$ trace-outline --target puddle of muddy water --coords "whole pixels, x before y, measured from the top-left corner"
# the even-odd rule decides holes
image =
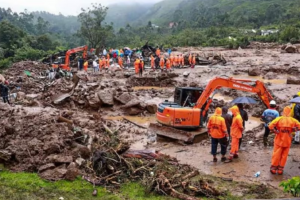
[[[156,90],[171,89],[173,88],[171,87],[164,87],[150,86],[136,86],[138,87],[133,87],[134,92],[135,91],[142,90],[152,90],[152,89]]]
[[[135,123],[145,127],[149,126],[150,123],[155,123],[156,121],[156,116],[154,115],[152,116],[146,117],[130,116],[105,116],[104,119],[107,120],[123,120],[124,117]]]

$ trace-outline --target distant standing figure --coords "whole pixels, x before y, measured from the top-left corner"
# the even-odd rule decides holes
[[[151,62],[151,66],[152,70],[154,70],[155,64],[155,59],[153,55],[152,54],[150,58]]]
[[[170,56],[172,51],[170,47],[168,50],[168,54],[170,58]]]
[[[143,75],[143,62],[144,61],[140,60],[139,67],[139,76],[142,77]]]
[[[8,91],[9,91],[8,87],[3,84],[2,79],[0,82],[0,90],[1,94],[0,92],[2,98],[3,98],[4,103],[6,103],[10,104],[8,97]]]
[[[79,60],[79,69],[80,71],[83,70],[84,61],[82,57],[80,57]]]
[[[155,61],[155,68],[158,69],[159,69],[160,61],[160,57],[158,56],[156,56]]]
[[[87,73],[88,67],[88,61],[85,61],[84,66],[84,71],[86,71]]]
[[[130,56],[127,56],[127,66],[129,69],[130,65]]]
[[[160,50],[157,46],[156,52],[156,56],[160,57],[160,56],[161,51]]]
[[[98,72],[98,65],[95,59],[93,62],[93,64],[94,74],[97,70]]]

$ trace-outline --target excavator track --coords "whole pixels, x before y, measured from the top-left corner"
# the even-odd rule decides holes
[[[149,127],[149,130],[154,132],[155,133],[159,136],[165,137],[177,140],[182,141],[188,144],[193,144],[194,142],[198,142],[208,138],[207,129],[205,128],[200,128],[196,130],[191,131],[187,131],[174,128],[166,126],[162,124],[156,123],[151,123]]]

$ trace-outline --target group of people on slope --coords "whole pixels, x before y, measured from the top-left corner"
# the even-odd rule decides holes
[[[196,57],[194,54],[190,54],[188,60],[189,63],[185,63],[185,60],[183,55],[181,54],[176,55],[168,51],[169,55],[170,56],[165,58],[165,56],[163,55],[161,55],[161,53],[160,49],[157,49],[155,53],[155,55],[151,55],[150,59],[151,63],[151,67],[153,70],[158,69],[164,70],[162,69],[170,70],[174,67],[175,68],[180,68],[184,66],[189,64],[191,68],[194,68],[196,64]]]
[[[232,117],[229,113],[227,108],[216,108],[214,115],[210,117],[207,125],[208,131],[211,137],[211,152],[213,156],[213,161],[217,163],[217,148],[219,143],[221,146],[221,161],[226,162],[232,162],[234,158],[238,158],[238,154],[241,143],[242,134],[245,129],[245,123],[248,119],[247,113],[242,108],[239,103],[239,105],[229,109],[232,113]],[[265,123],[264,145],[267,146],[267,139],[270,132],[275,133],[274,146],[270,170],[271,173],[281,175],[284,169],[289,151],[292,141],[292,132],[300,130],[300,125],[299,121],[292,117],[291,118],[292,108],[288,106],[284,108],[281,118],[276,108],[277,108],[276,102],[273,99],[270,103],[270,108],[264,111],[262,115],[262,119]],[[230,154],[228,158],[225,157],[228,145],[231,140],[231,145]]]

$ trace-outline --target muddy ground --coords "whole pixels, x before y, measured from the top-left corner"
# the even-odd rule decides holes
[[[135,77],[133,69],[121,70],[113,66],[106,72],[102,71],[94,73],[91,68],[88,73],[82,72],[75,72],[73,78],[67,77],[49,81],[44,72],[48,67],[39,63],[31,62],[25,62],[17,63],[2,74],[10,81],[11,93],[18,94],[16,99],[11,98],[14,106],[10,107],[1,103],[0,110],[1,135],[3,139],[0,143],[0,157],[11,170],[37,172],[44,178],[51,180],[58,180],[63,178],[72,179],[78,175],[88,173],[85,166],[96,147],[101,149],[109,139],[104,135],[108,128],[113,132],[118,132],[118,140],[126,141],[130,144],[122,149],[119,145],[112,144],[120,153],[129,148],[133,150],[157,150],[178,159],[180,164],[188,164],[204,173],[218,177],[233,178],[234,181],[261,183],[277,188],[281,181],[299,175],[300,163],[299,146],[293,145],[290,152],[284,176],[275,176],[270,174],[269,170],[272,152],[272,140],[274,136],[269,137],[270,147],[264,148],[262,142],[263,127],[259,118],[265,108],[262,104],[246,106],[246,110],[251,118],[246,124],[246,131],[240,158],[229,164],[213,163],[210,153],[210,141],[207,139],[191,145],[185,146],[181,143],[163,138],[157,138],[155,134],[147,129],[150,123],[156,123],[155,114],[158,104],[165,100],[172,101],[175,87],[182,86],[205,87],[209,80],[217,76],[224,76],[242,79],[262,80],[271,92],[278,104],[281,110],[287,103],[300,89],[296,78],[300,73],[299,54],[282,52],[281,47],[277,45],[270,45],[254,44],[250,49],[228,50],[220,48],[177,48],[177,53],[186,53],[190,50],[202,57],[209,55],[222,55],[228,62],[211,65],[198,65],[193,69],[189,68],[175,69],[170,73],[146,70],[143,78]],[[219,90],[210,109],[210,114],[218,106],[228,105],[231,100],[239,96],[250,96],[255,98],[255,95],[223,88]],[[256,171],[262,172],[259,178],[253,178]],[[30,71],[32,76],[25,75],[24,70]],[[189,74],[188,78],[182,75]]]

